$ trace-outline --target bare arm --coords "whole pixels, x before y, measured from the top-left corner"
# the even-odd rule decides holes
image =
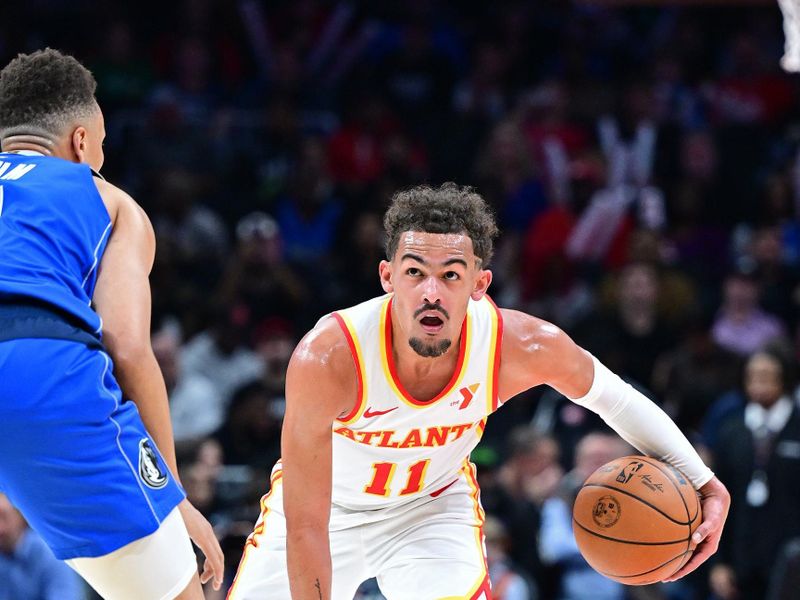
[[[100,263],[93,301],[95,309],[103,321],[103,341],[114,363],[114,374],[125,396],[135,402],[145,427],[159,449],[175,479],[179,482],[166,387],[150,343],[151,294],[148,279],[155,255],[155,237],[149,220],[142,209],[126,194],[109,183],[97,180],[97,186],[114,224],[112,232]],[[205,583],[213,576],[216,589],[221,585],[223,566],[222,552],[209,524],[185,499],[180,506],[182,515],[192,538],[206,556],[206,566],[200,579]]]
[[[282,434],[282,456],[284,491],[284,507],[287,525],[287,558],[290,586],[293,600],[329,600],[331,596],[331,582],[332,572],[328,531],[331,503],[332,473],[332,425],[337,417],[348,412],[356,400],[357,389],[355,368],[343,334],[334,319],[329,318],[304,337],[294,352],[287,371],[286,390],[287,405]]]
[[[149,221],[143,210],[121,190],[103,182],[101,192],[104,198],[112,195],[117,211],[113,230],[100,264],[98,278],[93,298],[94,307],[103,321],[103,341],[114,363],[114,374],[124,394],[136,403],[144,425],[158,447],[173,475],[177,478],[177,470],[166,389],[161,372],[150,345],[151,296],[148,276],[155,256],[155,237]]]
[[[502,402],[539,384],[547,384],[569,398],[577,398],[586,394],[592,385],[594,372],[591,356],[574,343],[565,333],[553,324],[518,311],[503,309],[504,333],[501,351],[500,394]]]
[[[114,362],[114,375],[126,396],[135,402],[147,430],[152,437],[176,479],[177,471],[166,387],[150,343],[150,283],[148,279],[155,255],[155,236],[149,220],[142,209],[122,191],[106,183],[101,189],[104,196],[115,195],[117,212],[113,231],[100,264],[93,300],[95,309],[103,320],[103,341]]]
[[[698,546],[690,561],[670,579],[677,579],[694,570],[717,550],[731,499],[724,486],[703,463],[690,443],[666,414],[646,397],[624,382],[571,340],[565,333],[551,324],[516,311],[504,311],[504,332],[500,378],[500,392],[502,401],[530,387],[543,383],[549,385],[567,397],[597,413],[623,438],[644,453],[670,462],[684,471],[700,493],[704,519],[691,539]]]

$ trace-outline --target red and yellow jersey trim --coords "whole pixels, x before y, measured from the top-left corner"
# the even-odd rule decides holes
[[[380,338],[381,358],[385,377],[390,386],[399,398],[409,406],[416,408],[429,406],[446,396],[459,385],[463,377],[467,363],[472,334],[472,328],[471,319],[468,312],[461,327],[459,351],[456,365],[453,375],[447,385],[432,399],[428,401],[420,401],[413,397],[404,387],[397,374],[392,347],[393,342],[391,313],[392,297],[388,297],[381,308],[380,319]]]
[[[346,425],[356,422],[361,416],[366,406],[367,390],[367,380],[361,346],[352,324],[347,316],[338,312],[331,313],[338,323],[344,334],[354,362],[357,378],[357,396],[355,405],[351,411],[345,416],[337,418],[338,421]]]
[[[475,465],[471,463],[468,459],[465,459],[462,469],[471,491],[470,496],[473,502],[473,512],[475,519],[475,523],[474,532],[477,546],[483,561],[483,572],[465,597],[471,600],[476,600],[480,598],[491,599],[491,586],[488,573],[488,563],[485,551],[483,529],[483,525],[485,521],[485,513],[480,504],[480,494]]]
[[[502,403],[499,394],[499,383],[500,367],[503,332],[503,318],[499,308],[487,294],[485,297],[491,305],[493,309],[491,317],[492,321],[491,348],[489,354],[488,374],[490,372],[490,388],[487,397],[487,414],[490,414],[497,410]]]
[[[279,469],[273,473],[270,482],[270,489],[262,498],[260,503],[261,509],[261,518],[251,534],[247,538],[237,571],[235,578],[226,596],[226,600],[231,598],[237,586],[239,575],[243,571],[248,558],[248,554],[251,549],[258,547],[258,537],[264,534],[266,526],[266,519],[269,512],[268,500],[276,488],[279,483],[282,483],[282,470]]]

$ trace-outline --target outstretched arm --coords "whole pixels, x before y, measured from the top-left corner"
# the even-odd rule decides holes
[[[287,526],[287,561],[291,593],[294,600],[329,600],[331,596],[331,582],[332,572],[328,529],[331,505],[332,471],[332,425],[337,417],[347,413],[355,403],[357,391],[355,369],[343,334],[334,319],[329,318],[305,336],[293,353],[287,372],[286,389],[287,406],[282,433],[282,457],[285,513]]]
[[[655,404],[604,366],[554,325],[516,311],[504,311],[505,328],[501,370],[501,398],[506,399],[537,384],[547,384],[575,402],[596,413],[623,438],[642,452],[668,462],[682,470],[700,493],[704,519],[691,539],[698,546],[691,560],[671,578],[676,579],[694,570],[716,551],[730,504],[730,497],[723,484],[716,478],[672,420]]]

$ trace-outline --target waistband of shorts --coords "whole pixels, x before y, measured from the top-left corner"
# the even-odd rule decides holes
[[[18,339],[40,338],[45,339],[57,339],[82,343],[91,348],[104,349],[101,339],[97,334],[90,332],[80,320],[51,305],[31,299],[14,298],[13,300],[5,299],[0,299],[0,342]]]

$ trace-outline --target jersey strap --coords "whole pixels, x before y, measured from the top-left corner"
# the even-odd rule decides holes
[[[340,312],[335,312],[331,314],[336,320],[345,335],[354,363],[357,379],[357,392],[355,405],[351,411],[346,415],[337,419],[337,420],[346,425],[351,424],[358,420],[362,415],[366,403],[367,391],[367,378],[365,374],[365,365],[360,343],[355,330],[347,315]]]
[[[490,341],[491,346],[489,353],[489,366],[488,371],[491,377],[490,392],[487,398],[489,414],[493,413],[501,404],[499,393],[499,374],[501,358],[501,352],[503,336],[503,319],[501,311],[487,294],[485,298],[491,305],[492,310],[491,314],[492,330]]]

